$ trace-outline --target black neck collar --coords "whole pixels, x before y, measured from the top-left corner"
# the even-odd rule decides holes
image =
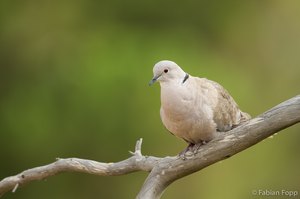
[[[186,74],[182,82],[182,84],[185,83],[188,78],[189,78],[189,74],[186,73]]]

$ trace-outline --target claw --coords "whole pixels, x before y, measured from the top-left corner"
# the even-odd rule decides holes
[[[182,159],[185,160],[187,159],[185,158],[191,154],[187,154],[190,152],[193,155],[197,154],[197,153],[199,149],[202,145],[206,144],[205,140],[204,142],[203,140],[202,142],[194,144],[195,143],[189,143],[189,145],[182,151],[177,155]]]

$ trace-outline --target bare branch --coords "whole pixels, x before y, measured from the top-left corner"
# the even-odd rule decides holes
[[[104,176],[121,175],[137,171],[145,171],[150,172],[139,193],[137,198],[150,199],[160,198],[166,187],[176,180],[200,170],[219,161],[230,157],[235,154],[252,146],[275,133],[296,123],[300,122],[300,94],[278,105],[255,118],[232,130],[223,134],[214,140],[201,147],[196,154],[192,154],[184,160],[177,156],[171,157],[160,158],[149,156],[142,156],[141,149],[142,139],[138,140],[135,148],[135,152],[131,152],[132,156],[125,160],[115,163],[103,163],[94,161],[75,158],[59,159],[55,162],[47,165],[27,170],[14,176],[8,177],[0,181],[0,196],[9,191],[16,191],[18,187],[32,181],[44,179],[62,172],[78,172]]]
[[[223,134],[223,135],[203,146],[199,149],[197,154],[190,157],[186,160],[174,157],[161,159],[157,165],[153,169],[147,178],[137,198],[155,199],[160,197],[167,186],[176,180],[190,174],[200,170],[219,161],[230,157],[235,154],[252,146],[275,133],[296,123],[300,122],[300,95],[299,95],[278,105],[255,118],[232,130]]]
[[[156,164],[156,163],[160,158],[149,156],[143,156],[141,153],[141,149],[142,139],[137,141],[136,150],[131,157],[125,160],[115,163],[103,163],[95,161],[76,158],[58,159],[53,163],[43,166],[37,167],[23,171],[23,172],[17,175],[5,178],[0,182],[0,196],[1,196],[8,191],[12,190],[14,193],[18,187],[32,181],[41,180],[51,176],[56,175],[63,172],[77,172],[103,176],[111,176],[122,175],[137,171],[151,171]]]

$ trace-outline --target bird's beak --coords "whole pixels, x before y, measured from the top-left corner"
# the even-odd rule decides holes
[[[156,75],[158,76],[154,76],[152,80],[149,82],[149,86],[150,86],[156,82],[161,75]]]

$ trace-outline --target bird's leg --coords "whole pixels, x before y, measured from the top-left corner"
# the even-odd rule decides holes
[[[194,144],[191,150],[192,150],[193,154],[196,154],[199,149],[201,146],[206,144],[206,141],[201,141],[201,142]]]
[[[177,155],[184,160],[186,159],[185,156],[187,152],[192,151],[193,151],[193,149],[195,145],[196,144],[190,143],[189,144],[183,151],[182,151]]]
[[[204,141],[202,141],[200,142],[195,144],[193,143],[189,143],[189,144],[184,150],[180,152],[178,156],[184,160],[186,159],[186,156],[188,152],[190,152],[194,155],[197,154],[198,151],[201,146],[206,144],[208,142]]]

